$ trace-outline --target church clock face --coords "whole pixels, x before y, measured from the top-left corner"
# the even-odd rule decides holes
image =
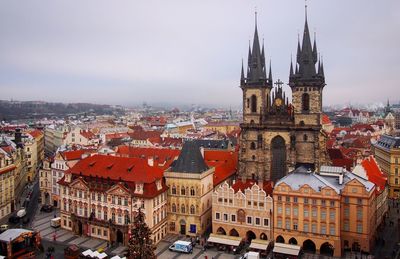
[[[275,99],[275,102],[274,102],[277,107],[278,105],[278,107],[282,105],[283,102],[281,98],[279,98]]]

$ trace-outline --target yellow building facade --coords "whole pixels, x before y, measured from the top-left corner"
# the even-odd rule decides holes
[[[373,153],[378,164],[382,171],[387,176],[389,188],[389,198],[400,198],[400,137],[396,137],[387,135],[383,135],[372,147]]]

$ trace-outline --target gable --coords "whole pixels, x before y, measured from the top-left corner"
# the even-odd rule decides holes
[[[118,196],[130,195],[129,191],[126,188],[119,184],[117,184],[115,185],[109,189],[106,193],[112,195],[120,195]]]
[[[81,189],[82,190],[87,190],[89,189],[86,183],[83,179],[79,178],[75,179],[70,185],[71,188]]]

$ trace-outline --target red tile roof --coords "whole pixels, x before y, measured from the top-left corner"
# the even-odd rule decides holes
[[[84,137],[86,137],[84,138],[91,140],[89,139],[94,139],[96,137],[94,133],[90,131],[83,130],[79,133]]]
[[[116,148],[116,152],[118,156],[125,157],[129,157],[147,159],[151,158],[154,160],[154,164],[162,165],[163,168],[168,168],[175,158],[179,156],[180,150],[175,149],[161,148],[138,147],[127,146],[125,145],[121,145]]]
[[[377,187],[377,191],[380,193],[384,190],[387,182],[387,178],[384,173],[380,170],[379,166],[373,156],[370,156],[362,161],[361,164],[365,170],[367,174],[368,180],[374,183]]]
[[[132,132],[128,133],[131,138],[135,140],[146,140],[150,138],[159,137],[162,133],[162,131],[150,131],[139,130]]]
[[[215,171],[213,181],[213,185],[216,186],[235,174],[237,172],[238,156],[238,151],[216,150],[204,150],[204,158],[207,166],[211,167],[215,167]]]
[[[106,141],[107,142],[113,139],[117,139],[128,138],[129,136],[130,135],[126,132],[124,133],[110,133],[105,135]]]
[[[0,168],[0,175],[4,174],[11,171],[15,169],[17,167],[14,165],[10,166],[4,168]]]
[[[103,182],[106,178],[115,183],[121,182],[129,188],[133,193],[137,183],[143,183],[144,187],[143,194],[134,193],[135,196],[146,197],[153,197],[163,192],[167,189],[163,180],[163,168],[149,166],[146,159],[121,157],[102,155],[97,155],[99,154],[83,159],[76,163],[72,168],[67,171],[67,173],[71,173],[74,177],[83,177],[86,182],[93,182],[100,178]],[[162,188],[157,190],[156,180],[161,180]],[[59,182],[59,184],[66,184],[63,177]]]
[[[328,124],[332,124],[332,123],[330,119],[326,114],[322,114],[322,124],[326,124],[324,125]]]
[[[32,137],[36,139],[42,136],[43,136],[43,132],[39,130],[32,130],[34,131],[30,131],[29,133]]]
[[[250,188],[255,184],[258,184],[258,182],[254,180],[248,179],[244,182],[240,180],[236,181],[232,186],[233,190],[234,188],[235,193],[239,191],[240,189],[243,193],[245,189]],[[273,182],[271,181],[263,181],[263,185],[262,188],[267,194],[271,196],[272,195],[273,187]]]

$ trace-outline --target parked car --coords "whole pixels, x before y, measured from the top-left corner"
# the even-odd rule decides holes
[[[18,216],[14,215],[12,215],[11,217],[10,215],[9,221],[10,223],[14,223],[14,224],[19,222],[20,218]]]
[[[53,206],[49,205],[43,205],[40,210],[40,211],[47,212],[52,212],[53,210]]]

